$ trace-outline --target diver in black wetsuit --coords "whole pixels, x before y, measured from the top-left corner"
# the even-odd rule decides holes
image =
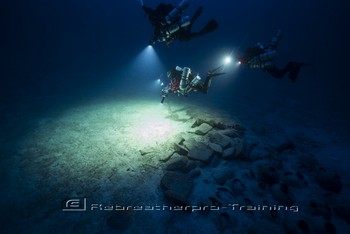
[[[280,69],[275,66],[274,61],[277,55],[277,47],[282,37],[282,31],[279,30],[276,34],[271,40],[268,46],[265,46],[260,43],[258,43],[253,47],[247,49],[245,53],[240,59],[240,64],[247,65],[251,68],[258,68],[263,70],[267,72],[272,76],[279,79],[288,73],[289,79],[293,82],[295,82],[302,66],[310,65],[312,64],[307,63],[293,62],[289,62],[285,67]]]
[[[198,32],[192,32],[192,25],[202,12],[203,7],[198,7],[195,13],[191,18],[187,16],[183,16],[183,12],[187,9],[188,5],[187,0],[182,0],[176,7],[171,4],[160,3],[155,9],[149,7],[145,7],[142,2],[142,7],[145,13],[146,13],[154,28],[153,36],[149,43],[153,45],[156,41],[160,42],[164,42],[169,45],[173,40],[177,39],[181,41],[187,41],[199,36],[209,33],[217,29],[218,25],[215,20],[210,20],[205,26],[205,27]]]
[[[201,78],[197,72],[196,76],[189,67],[182,67],[176,66],[170,71],[168,73],[169,82],[167,86],[162,89],[162,97],[161,104],[168,95],[170,93],[177,93],[178,95],[187,96],[191,92],[199,91],[206,94],[210,86],[213,77],[225,74],[224,72],[216,72],[223,67],[220,66],[208,72],[204,83],[201,82]]]

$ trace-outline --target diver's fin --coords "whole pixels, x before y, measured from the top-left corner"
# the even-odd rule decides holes
[[[196,11],[193,16],[192,16],[190,20],[191,24],[200,16],[203,10],[203,7],[201,6],[199,7],[198,7]]]
[[[218,27],[218,24],[216,20],[210,20],[205,26],[204,28],[199,31],[199,34],[202,34],[200,35],[208,33],[215,31]]]
[[[217,67],[209,71],[208,70],[208,74],[212,74],[219,70],[219,69],[223,68],[224,65],[221,65]]]
[[[221,72],[215,73],[208,72],[207,75],[207,77],[213,78],[212,77],[223,75],[227,73],[224,72]]]
[[[305,63],[295,62],[290,62],[288,65],[290,66],[289,79],[294,83],[296,80],[300,71],[301,67],[305,66],[309,66],[313,64],[309,63]]]

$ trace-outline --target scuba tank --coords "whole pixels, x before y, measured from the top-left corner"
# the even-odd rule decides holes
[[[166,34],[169,36],[177,31],[181,28],[183,28],[189,25],[190,25],[191,22],[189,17],[187,16],[183,17],[179,22],[180,23],[174,23],[174,24],[169,26],[166,30]]]
[[[268,47],[268,49],[272,50],[276,50],[278,45],[279,45],[280,41],[281,41],[282,37],[283,34],[281,30],[278,30],[275,36],[272,38]]]
[[[167,24],[170,24],[186,10],[187,7],[188,9],[189,3],[188,5],[187,0],[183,0],[165,17],[165,20]]]
[[[184,67],[182,73],[179,87],[180,91],[182,91],[186,88],[188,81],[189,76],[191,72],[191,69],[187,67]]]

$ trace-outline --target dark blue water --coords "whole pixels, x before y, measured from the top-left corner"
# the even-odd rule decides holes
[[[202,74],[217,66],[226,54],[239,55],[248,47],[258,42],[268,42],[278,29],[283,30],[284,36],[279,47],[279,54],[276,64],[282,67],[289,61],[312,62],[312,66],[302,68],[296,83],[291,83],[286,77],[280,80],[274,79],[265,72],[242,67],[236,69],[228,68],[226,75],[213,80],[212,86],[207,95],[194,95],[193,99],[232,113],[247,119],[243,120],[249,122],[259,121],[257,113],[268,116],[283,109],[283,115],[277,116],[304,127],[315,123],[349,142],[350,94],[350,82],[348,73],[350,48],[348,2],[344,0],[335,1],[267,0],[208,1],[190,0],[189,13],[193,13],[198,5],[204,5],[203,13],[193,26],[193,30],[199,30],[210,18],[218,20],[219,28],[214,32],[187,42],[175,41],[168,46],[158,43],[153,46],[162,66],[155,67],[146,60],[134,65],[138,55],[145,49],[153,31],[150,23],[141,8],[139,1],[94,0],[82,1],[38,1],[10,1],[6,0],[1,2],[1,81],[0,88],[1,112],[0,121],[5,122],[10,119],[29,114],[24,122],[18,122],[2,141],[3,149],[9,140],[21,139],[31,127],[31,120],[46,114],[45,110],[61,109],[111,92],[136,97],[140,95],[154,96],[157,103],[159,90],[144,88],[158,76],[165,78],[166,71],[177,65],[190,67]],[[160,2],[155,0],[145,0],[143,4],[154,7]],[[289,112],[291,116],[298,115],[300,119],[288,120]],[[178,1],[168,1],[174,4]]]

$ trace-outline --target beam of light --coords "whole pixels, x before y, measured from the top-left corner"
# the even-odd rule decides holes
[[[140,52],[132,63],[132,69],[135,73],[139,73],[140,75],[139,79],[145,80],[150,79],[155,79],[152,77],[157,77],[163,70],[164,72],[164,67],[155,50],[153,46],[148,45]]]
[[[227,65],[232,64],[234,65],[233,68],[236,68],[241,65],[241,61],[239,61],[239,59],[234,56],[232,52],[231,51],[230,55],[225,57],[224,60],[223,65],[221,66],[225,67]]]
[[[232,61],[232,60],[231,56],[226,56],[224,59],[224,64],[227,65],[231,63]]]
[[[118,71],[114,76],[115,83],[114,87],[119,89],[123,92],[125,90],[129,90],[129,93],[150,93],[159,92],[155,90],[154,79],[164,72],[165,68],[158,56],[153,46],[147,45],[128,64],[120,69]],[[159,84],[157,87],[159,88]]]

